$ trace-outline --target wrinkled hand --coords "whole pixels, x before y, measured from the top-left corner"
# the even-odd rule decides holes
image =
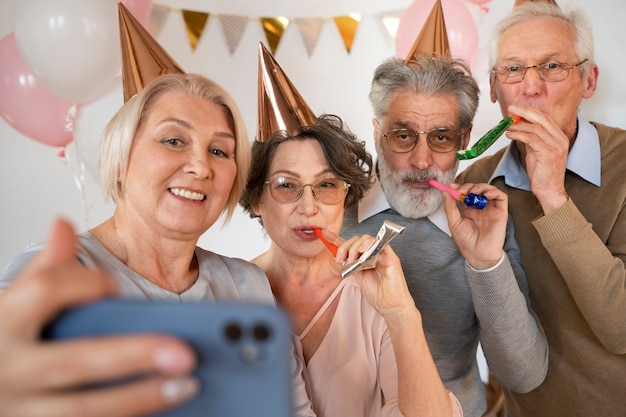
[[[387,320],[403,314],[409,311],[414,314],[415,305],[408,289],[400,261],[390,245],[386,245],[378,255],[374,268],[361,270],[353,273],[355,279],[360,286],[362,292],[370,304]],[[356,261],[369,247],[375,238],[369,235],[355,236],[345,241],[331,232],[324,230],[324,235],[327,239],[338,246],[336,261],[350,263]]]
[[[446,192],[442,192],[444,199],[444,207],[452,236],[462,254],[470,265],[476,269],[486,269],[495,265],[502,257],[508,217],[508,196],[497,188],[487,184],[474,184],[466,183],[461,185],[455,184],[450,184],[451,188],[457,189],[464,194],[472,193],[484,195],[489,201],[484,209],[476,209],[460,204]]]
[[[565,187],[565,178],[567,159],[570,147],[570,140],[558,126],[545,114],[534,108],[521,106],[512,106],[508,109],[514,114],[521,116],[524,120],[514,124],[507,131],[507,138],[523,143],[526,149],[524,157],[525,167],[531,183],[532,192],[537,198],[546,214],[566,203],[568,197]]]
[[[70,224],[59,219],[54,225],[47,246],[6,290],[0,294],[0,401],[0,417],[109,416],[125,417],[157,412],[179,402],[197,390],[195,384],[181,378],[193,368],[195,361],[192,351],[181,342],[165,336],[133,336],[99,339],[86,339],[60,342],[42,341],[40,335],[43,327],[63,309],[116,294],[117,286],[113,280],[100,272],[80,266],[76,260],[76,237]],[[120,387],[79,391],[75,388],[81,385],[131,375],[138,372],[155,372],[155,377]],[[169,380],[173,396],[164,395],[164,383]]]

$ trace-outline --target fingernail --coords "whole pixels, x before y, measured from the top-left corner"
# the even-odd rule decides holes
[[[193,358],[189,355],[182,352],[181,349],[173,349],[169,347],[160,347],[155,350],[153,356],[156,365],[161,371],[170,372],[178,372],[188,370],[193,366]]]
[[[178,379],[172,379],[163,383],[161,388],[163,400],[169,404],[178,404],[186,401],[196,396],[200,390],[200,382],[195,378],[182,378]]]

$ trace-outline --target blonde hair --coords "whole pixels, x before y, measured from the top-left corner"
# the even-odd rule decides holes
[[[157,98],[166,93],[175,91],[184,92],[222,106],[226,109],[235,137],[236,146],[235,159],[237,167],[237,174],[225,208],[227,222],[231,218],[245,185],[250,162],[250,144],[243,120],[236,104],[232,98],[223,88],[213,81],[201,75],[195,74],[166,74],[155,78],[145,86],[141,92],[131,98],[119,109],[106,126],[101,137],[99,160],[100,179],[105,193],[113,202],[118,203],[122,192],[122,184],[126,174],[132,145],[139,127],[151,110],[151,106]]]
[[[558,5],[555,0],[515,0],[514,7],[516,7],[528,2],[543,2],[555,5]]]

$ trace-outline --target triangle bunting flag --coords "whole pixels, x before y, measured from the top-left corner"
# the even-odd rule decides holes
[[[269,46],[272,54],[275,54],[276,50],[281,39],[283,35],[289,24],[289,19],[280,16],[278,17],[261,17],[260,20]]]
[[[235,52],[247,27],[248,19],[245,17],[234,15],[219,15],[218,17],[227,46],[231,55]]]
[[[186,10],[182,10],[182,15],[185,23],[188,39],[193,52],[195,50],[204,30],[205,26],[210,14],[206,13]]]
[[[342,38],[344,45],[348,53],[351,51],[352,46],[357,29],[361,19],[361,15],[357,13],[345,16],[338,16],[333,18]]]
[[[309,57],[311,56],[319,39],[324,21],[324,18],[295,18],[293,21],[298,29]]]
[[[146,28],[151,35],[156,38],[159,34],[169,14],[170,10],[167,6],[157,5],[153,5],[151,11],[150,18]]]

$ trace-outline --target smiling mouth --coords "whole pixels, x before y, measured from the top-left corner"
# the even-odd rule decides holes
[[[170,187],[169,192],[175,195],[189,200],[196,201],[202,201],[206,199],[205,195],[197,192],[193,192],[191,191],[178,188],[171,188]]]

